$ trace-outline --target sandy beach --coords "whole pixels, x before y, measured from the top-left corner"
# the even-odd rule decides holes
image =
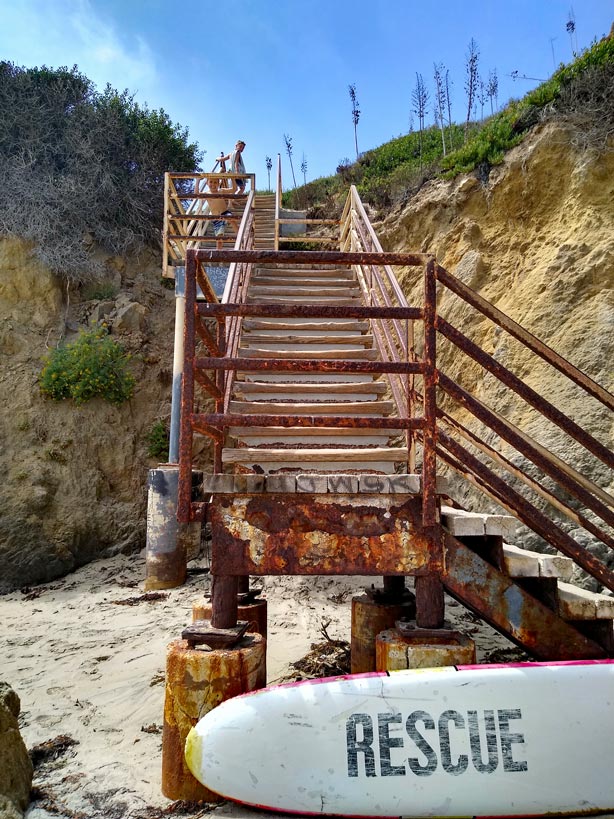
[[[37,754],[34,799],[26,814],[29,819],[57,816],[78,819],[89,817],[134,817],[138,819],[168,815],[201,815],[212,810],[226,816],[250,816],[253,812],[228,803],[217,806],[174,804],[160,793],[161,747],[166,647],[191,620],[192,604],[208,593],[210,583],[203,560],[189,565],[199,573],[191,574],[183,587],[156,594],[143,592],[144,553],[99,560],[58,581],[0,597],[0,678],[10,684],[21,698],[21,730],[28,749],[47,743]],[[273,683],[293,673],[292,664],[308,653],[313,643],[322,642],[322,623],[332,639],[350,639],[351,597],[373,582],[371,578],[256,578],[256,585],[262,583],[268,603],[268,680]],[[447,616],[451,624],[473,637],[478,645],[478,660],[506,661],[524,656],[514,646],[453,601],[448,601]]]

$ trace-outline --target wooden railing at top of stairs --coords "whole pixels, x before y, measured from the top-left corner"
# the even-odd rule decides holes
[[[599,465],[614,469],[614,456],[610,450],[445,318],[442,305],[459,299],[558,372],[575,389],[595,400],[603,412],[614,411],[614,396],[426,255],[384,253],[357,193],[352,186],[341,219],[340,252],[294,252],[252,251],[249,216],[242,225],[236,251],[188,251],[187,258],[186,348],[181,443],[179,517],[183,520],[193,519],[203,510],[191,502],[191,448],[194,429],[211,436],[219,454],[227,428],[232,424],[267,426],[293,424],[382,428],[392,424],[407,431],[407,466],[412,472],[421,455],[424,495],[423,522],[426,527],[433,525],[436,514],[434,486],[438,459],[519,519],[543,539],[612,591],[614,580],[607,556],[614,545],[614,497],[603,487],[493,409],[443,370],[438,345],[452,345],[458,355],[467,357],[569,438],[577,451],[584,450]],[[384,419],[326,416],[294,418],[274,415],[234,417],[227,412],[233,377],[238,369],[323,372],[350,371],[359,367],[388,376],[399,418]],[[378,362],[312,362],[270,359],[261,362],[236,358],[243,316],[369,317],[380,357]],[[245,304],[252,264],[261,262],[321,265],[342,264],[355,266],[364,297],[363,307]],[[231,261],[230,274],[221,304],[196,302],[196,283],[207,293],[204,262]],[[399,265],[423,270],[422,306],[410,307],[391,267]],[[194,378],[216,400],[215,412],[194,415]],[[573,528],[606,546],[603,559],[569,533]],[[196,359],[196,335],[208,350],[208,356]],[[207,318],[217,321],[217,337],[208,332]],[[422,321],[422,332],[414,338],[414,321]],[[214,469],[221,472],[221,459],[216,455]],[[459,407],[470,422],[459,420]]]
[[[249,191],[253,194],[255,190],[255,174],[241,174],[217,171],[217,161],[212,171],[205,173],[187,173],[165,172],[164,191],[163,251],[163,277],[174,278],[174,266],[184,266],[187,252],[192,249],[203,249],[216,246],[216,239],[208,228],[212,222],[221,217],[209,213],[208,203],[214,199],[227,199],[235,208],[233,215],[225,217],[225,221],[236,230],[244,208],[251,207],[251,200],[245,195],[235,196],[223,190],[233,178],[242,178],[249,182]],[[220,241],[231,247],[235,246],[236,233],[229,228],[226,234]],[[211,179],[217,180],[220,189],[215,193],[207,189]]]

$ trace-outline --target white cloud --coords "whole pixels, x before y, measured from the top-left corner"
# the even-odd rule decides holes
[[[0,4],[0,58],[29,67],[45,64],[52,67],[78,65],[79,69],[102,89],[108,83],[120,90],[138,91],[141,98],[149,96],[156,86],[158,79],[154,55],[143,36],[122,32],[112,17],[98,12],[90,0],[13,0],[9,9],[7,1]]]

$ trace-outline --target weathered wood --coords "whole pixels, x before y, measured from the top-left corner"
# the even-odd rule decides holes
[[[351,415],[359,413],[364,416],[375,415],[389,415],[395,410],[391,401],[350,402],[315,402],[311,403],[301,402],[290,402],[286,403],[266,402],[231,401],[229,407],[230,413],[257,413],[266,411],[266,414],[311,415]]]
[[[303,360],[312,360],[316,357],[325,360],[332,360],[336,359],[345,360],[374,361],[378,360],[379,356],[376,350],[363,349],[357,350],[341,350],[335,349],[313,350],[267,349],[247,347],[244,346],[239,349],[239,355],[248,358],[273,359],[287,356],[288,359]]]
[[[277,448],[273,449],[244,447],[246,448],[232,449],[225,448],[222,453],[222,463],[242,463],[246,462],[263,463],[281,461],[302,461],[306,462],[329,461],[368,462],[368,461],[403,462],[406,457],[406,449],[382,448],[323,448],[319,449],[301,448],[295,449]]]
[[[566,620],[614,619],[614,597],[596,593],[559,581],[558,586],[559,611]]]
[[[298,392],[307,394],[311,393],[323,396],[352,393],[360,393],[382,395],[386,393],[387,388],[384,383],[371,381],[335,382],[318,383],[302,382],[287,382],[235,381],[234,393],[237,398],[240,394],[263,393],[282,393],[294,394]]]

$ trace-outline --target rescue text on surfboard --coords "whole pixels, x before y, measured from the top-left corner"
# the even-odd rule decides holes
[[[521,727],[517,724],[510,726],[511,722],[522,719],[521,709],[468,710],[465,715],[455,710],[445,710],[437,719],[424,710],[412,711],[404,721],[402,713],[377,713],[377,725],[368,713],[354,713],[346,721],[348,777],[403,776],[409,773],[421,777],[433,775],[440,763],[443,771],[456,777],[468,771],[470,763],[478,773],[491,774],[501,765],[504,772],[515,773],[528,771],[528,761],[519,759],[523,751],[513,746],[524,746],[524,734],[510,730]],[[417,751],[421,756],[412,756]]]

